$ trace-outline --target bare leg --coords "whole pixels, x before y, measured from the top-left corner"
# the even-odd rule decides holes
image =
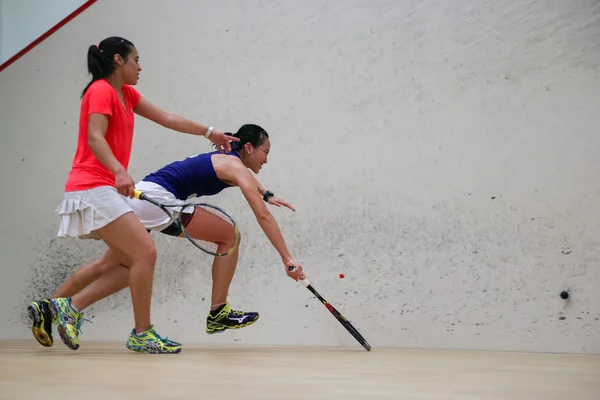
[[[219,252],[223,252],[231,247],[235,239],[234,229],[231,225],[213,214],[197,209],[197,210],[185,230],[194,238],[213,242],[219,245]],[[239,251],[239,244],[230,255],[223,257],[215,257],[212,269],[213,286],[211,304],[211,309],[216,309],[226,301],[230,285],[236,269]]]
[[[65,281],[51,297],[51,299],[63,299],[75,296],[103,275],[112,268],[117,268],[127,271],[124,267],[123,269],[113,255],[114,251],[109,249],[101,259],[92,262],[80,268]],[[32,321],[32,332],[36,340],[45,347],[52,346],[53,339],[51,334],[52,328],[52,317],[49,303],[39,302],[33,302],[28,307],[28,312]],[[78,347],[76,334],[68,335],[67,336],[71,341],[71,348]],[[81,312],[84,307],[83,303],[76,300],[70,304]]]
[[[132,299],[136,333],[141,333],[151,326],[150,312],[154,269],[157,256],[156,249],[151,237],[135,214],[131,212],[126,214],[97,231],[107,245],[112,249],[116,250],[118,254],[123,254],[127,259],[121,263],[129,268],[129,283]]]
[[[90,285],[112,268],[117,268],[120,264],[116,259],[112,250],[108,249],[104,256],[99,260],[94,261],[82,267],[73,273],[57,290],[50,298],[65,298],[74,296]]]
[[[86,308],[92,304],[100,300],[108,297],[128,287],[130,278],[130,270],[118,264],[117,268],[113,268],[107,272],[98,280],[85,290],[73,296],[71,304],[80,311]]]
[[[231,254],[225,257],[215,257],[212,269],[212,274],[213,284],[212,289],[211,310],[215,309],[226,302],[227,297],[230,285],[236,269],[239,251],[238,252],[239,246],[238,245]]]
[[[69,288],[68,283],[78,272],[81,277],[79,282],[75,281],[70,287],[74,289],[74,293],[66,296],[61,293],[59,297],[72,297],[71,304],[81,312],[90,305],[100,300],[120,291],[129,285],[129,270],[120,262],[126,260],[125,256],[113,250],[109,249],[103,258],[97,262],[89,264],[83,267],[66,282],[60,287],[67,286],[66,290]],[[76,288],[76,283],[80,283]]]
[[[229,256],[215,258],[212,271],[213,283],[210,312],[207,316],[206,323],[206,332],[211,335],[231,329],[239,329],[254,324],[260,316],[257,312],[247,312],[232,309],[227,302],[227,297],[231,282],[236,269],[239,251],[239,243]],[[196,212],[186,228],[190,236],[202,240],[210,241],[217,244],[220,252],[229,249],[234,242],[235,238],[234,228],[219,217],[205,212]]]
[[[51,299],[51,317],[59,321],[57,330],[64,344],[73,351],[80,347],[79,334],[81,313],[77,311],[128,286],[130,287],[135,321],[135,328],[125,344],[128,349],[138,352],[167,353],[177,353],[181,351],[181,345],[175,342],[161,339],[153,328],[150,315],[153,278],[156,255],[156,249],[151,237],[135,214],[130,211],[97,231],[111,251],[106,253],[104,262],[98,264],[102,276],[85,290],[72,296],[70,300],[63,298]],[[85,284],[96,277],[96,272],[88,268],[83,275]]]

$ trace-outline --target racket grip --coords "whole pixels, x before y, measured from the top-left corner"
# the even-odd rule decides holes
[[[303,279],[305,280],[299,280],[298,282],[302,284],[303,286],[308,287],[309,285],[309,283],[307,279]],[[295,267],[293,266],[289,266],[288,269],[289,271],[293,271]]]
[[[137,189],[134,188],[134,197],[138,199],[142,200],[144,195],[142,192]]]

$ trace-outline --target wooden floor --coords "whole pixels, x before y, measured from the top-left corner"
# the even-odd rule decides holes
[[[67,350],[59,341],[49,350],[32,341],[0,342],[0,399],[22,400],[71,399],[127,399],[162,400],[193,399],[238,400],[336,399],[385,400],[389,399],[524,400],[600,400],[600,356],[584,356],[475,352],[377,349],[367,352],[362,349],[340,349],[245,347],[237,346],[187,347],[179,355],[150,355],[131,353],[120,343],[87,343],[78,351]]]

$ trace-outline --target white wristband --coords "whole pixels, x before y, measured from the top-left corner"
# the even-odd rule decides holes
[[[211,135],[215,128],[211,126],[210,125],[207,131],[204,136],[207,138]]]

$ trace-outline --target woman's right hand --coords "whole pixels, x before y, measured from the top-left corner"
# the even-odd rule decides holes
[[[228,135],[223,132],[219,131],[215,129],[209,137],[208,139],[214,144],[216,145],[219,152],[231,152],[231,146],[230,141],[240,141],[240,139],[236,137]]]
[[[122,195],[130,198],[134,198],[134,189],[135,185],[133,180],[129,174],[126,170],[125,170],[115,175],[115,183],[117,191]]]
[[[296,264],[296,263],[292,261],[289,261],[285,263],[286,272],[288,276],[296,281],[306,279],[306,275],[303,270],[303,268],[300,264]]]

